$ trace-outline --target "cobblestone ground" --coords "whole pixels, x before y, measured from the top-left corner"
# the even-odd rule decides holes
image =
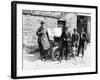
[[[85,49],[85,54],[83,58],[81,57],[81,53],[79,57],[76,57],[76,59],[73,58],[67,61],[65,60],[60,61],[62,62],[49,60],[45,61],[41,61],[40,59],[40,55],[39,52],[33,53],[35,54],[31,53],[29,54],[27,51],[29,50],[23,49],[23,70],[32,70],[36,69],[34,70],[39,69],[53,69],[57,68],[55,69],[59,68],[57,69],[62,68],[60,69],[65,68],[70,68],[77,67],[75,68],[84,67],[90,67],[92,62],[91,52],[91,48],[90,44],[88,44],[86,50]]]

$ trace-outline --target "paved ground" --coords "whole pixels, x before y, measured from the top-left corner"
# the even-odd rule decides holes
[[[62,68],[70,68],[68,67],[72,68],[70,67],[74,68],[73,67],[79,68],[77,67],[87,67],[91,66],[91,60],[92,58],[90,52],[91,54],[90,50],[91,52],[91,47],[89,43],[88,46],[86,50],[85,49],[85,54],[84,58],[81,57],[81,53],[79,57],[76,57],[76,59],[73,59],[73,58],[67,61],[63,60],[61,62],[57,61],[48,60],[46,61],[42,61],[40,60],[40,56],[39,52],[33,53],[28,53],[28,50],[24,49],[23,50],[23,69],[26,70],[32,70],[36,69],[34,70],[39,69],[52,69],[57,68],[55,69],[59,68],[57,69]]]

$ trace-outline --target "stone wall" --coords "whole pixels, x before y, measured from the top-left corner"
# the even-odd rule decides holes
[[[57,28],[57,20],[60,20],[56,18],[43,16],[28,15],[23,14],[23,44],[24,44],[28,46],[32,46],[37,45],[37,39],[36,32],[37,30],[40,26],[40,22],[43,21],[44,21],[45,24],[43,25],[47,28],[52,28],[53,31],[53,28]],[[73,28],[76,28],[77,20],[77,15],[74,13],[65,13],[63,17],[62,15],[62,18],[59,19],[64,20],[66,21],[66,26],[68,26],[71,33],[73,33]]]
[[[37,30],[40,26],[40,22],[43,21],[44,21],[45,25],[44,23],[44,27],[49,28],[53,28],[57,27],[57,19],[44,17],[36,16],[27,15],[23,15],[23,44],[27,45],[28,46],[32,46],[37,45],[37,39],[36,32]]]
[[[69,27],[69,30],[71,34],[73,33],[73,29],[76,28],[77,28],[77,14],[75,13],[68,13],[70,12],[66,13],[64,17],[61,18],[61,20],[65,20],[66,22],[66,26]]]

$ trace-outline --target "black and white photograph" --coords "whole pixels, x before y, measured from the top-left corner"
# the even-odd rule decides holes
[[[22,45],[23,53],[23,70],[46,69],[53,69],[57,68],[57,69],[61,68],[80,67],[90,67],[91,65],[91,58],[92,60],[91,53],[91,17],[89,13],[84,15],[78,15],[78,13],[74,12],[66,12],[48,11],[44,11],[28,10],[24,10],[22,11],[23,21],[22,27],[23,41]]]
[[[97,28],[96,21],[96,8],[95,6],[89,7],[91,6],[67,6],[69,5],[64,6],[60,5],[60,4],[56,6],[56,4],[54,5],[44,5],[41,3],[37,4],[37,6],[34,2],[34,4],[17,4],[16,15],[17,38],[17,53],[16,51],[17,59],[17,67],[16,65],[17,71],[17,76],[36,76],[64,74],[72,74],[90,73],[96,73],[96,57],[97,54],[96,49],[96,26]]]

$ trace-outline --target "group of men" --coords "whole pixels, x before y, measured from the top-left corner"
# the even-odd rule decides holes
[[[80,50],[82,50],[82,58],[84,55],[84,46],[87,39],[87,36],[86,31],[85,33],[83,27],[81,33],[79,33],[78,34],[77,29],[72,30],[75,32],[71,35],[72,34],[68,31],[68,27],[65,27],[65,31],[64,29],[63,31],[60,38],[62,39],[60,39],[61,43],[61,52],[60,57],[62,61],[64,54],[65,56],[66,61],[68,59],[68,55],[71,51],[71,48],[74,47],[78,48],[78,52],[77,56],[79,56]],[[40,24],[42,25],[38,28],[38,29],[36,33],[38,37],[38,43],[40,51],[41,60],[47,59],[46,58],[46,52],[47,54],[49,47],[50,49],[50,42],[47,30],[44,28],[44,23],[42,20]],[[65,51],[67,52],[64,52]]]
[[[68,27],[65,27],[65,29],[62,33],[61,38],[61,48],[62,48],[61,52],[62,54],[60,56],[62,61],[63,57],[64,56],[65,56],[65,60],[69,59],[68,58],[69,53],[73,53],[72,50],[73,52],[72,47],[77,49],[78,51],[77,55],[78,57],[81,49],[82,51],[82,58],[84,55],[84,51],[85,43],[87,40],[87,36],[86,31],[85,33],[83,27],[81,33],[79,33],[78,34],[77,29],[73,29],[74,33],[73,32],[72,36],[68,29]],[[67,52],[64,52],[65,51]],[[74,53],[74,55],[75,55],[75,54]]]

